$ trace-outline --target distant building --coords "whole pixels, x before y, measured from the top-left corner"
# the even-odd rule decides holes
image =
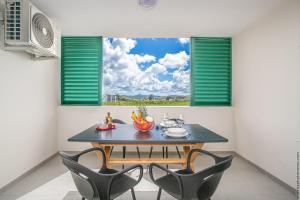
[[[117,95],[105,94],[104,98],[104,102],[117,102]]]

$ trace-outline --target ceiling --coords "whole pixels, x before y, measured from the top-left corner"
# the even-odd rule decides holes
[[[231,36],[237,33],[260,17],[267,14],[270,10],[277,6],[282,0],[159,0],[156,6],[151,9],[145,9],[138,6],[137,0],[32,0],[33,3],[50,17],[54,19],[61,28],[64,35],[94,35],[94,34],[106,36],[131,37],[174,37],[207,36]]]

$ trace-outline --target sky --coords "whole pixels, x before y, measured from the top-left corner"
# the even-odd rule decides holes
[[[190,91],[190,52],[189,48],[190,42],[188,38],[104,38],[103,41],[103,94],[115,94],[131,96],[139,94],[148,95],[152,94],[161,96],[174,95],[189,95]]]

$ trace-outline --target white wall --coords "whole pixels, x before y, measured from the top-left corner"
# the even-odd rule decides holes
[[[95,124],[104,118],[107,112],[111,112],[112,116],[123,120],[128,123],[132,123],[130,118],[132,110],[136,110],[136,107],[127,107],[91,106],[60,106],[58,109],[58,133],[59,149],[71,151],[78,150],[90,147],[90,144],[85,143],[69,142],[66,140],[70,137],[82,131]],[[182,113],[187,123],[198,123],[211,130],[229,139],[228,143],[209,144],[205,145],[205,148],[211,150],[232,151],[234,150],[233,109],[232,107],[149,107],[149,113],[155,118],[156,122],[162,119],[163,113],[167,113],[171,116],[177,116]]]
[[[136,1],[130,1],[126,2],[122,1],[92,1],[88,4],[82,0],[78,1],[76,4],[58,0],[46,1],[34,0],[42,9],[46,9],[49,14],[55,18],[62,28],[63,35],[98,35],[124,37],[189,37],[193,35],[227,36],[240,29],[259,16],[265,11],[277,4],[278,0],[258,1],[245,1],[235,0],[221,3],[220,1],[206,2],[194,0],[188,3],[178,0],[170,2],[159,1],[159,4],[153,10],[145,10],[139,7]],[[130,122],[130,115],[134,107],[114,107],[58,106],[58,128],[59,150],[78,150],[89,147],[89,144],[72,143],[67,141],[68,138],[93,125],[104,117],[109,110],[114,116]],[[152,107],[154,117],[159,120],[165,112],[177,114],[181,112],[185,114],[187,123],[198,123],[220,134],[229,139],[229,143],[223,144],[208,145],[205,147],[211,150],[230,151],[234,150],[233,107],[181,107]],[[201,20],[197,26],[190,22],[197,18],[206,18],[210,18],[210,22]],[[68,15],[66,16],[65,8],[71,5],[73,8],[68,10]],[[243,9],[243,15],[237,20],[232,20],[237,18],[240,14]],[[91,12],[85,14],[84,9],[88,9]],[[177,25],[183,24],[184,29]],[[217,12],[218,19],[211,16],[216,16]],[[77,28],[80,23],[80,29]],[[249,7],[253,7],[252,11]],[[92,8],[86,8],[92,6]]]
[[[291,185],[295,187],[295,144],[296,132],[300,132],[299,123],[299,64],[296,60],[298,55],[297,48],[299,44],[297,32],[297,18],[296,9],[299,9],[299,0],[287,1],[276,12],[260,21],[236,36],[233,41],[234,73],[234,107],[151,107],[149,111],[158,121],[165,112],[174,116],[182,112],[187,123],[198,123],[212,130],[229,139],[229,143],[211,144],[204,147],[210,150],[235,150],[235,143],[237,150],[240,154]],[[130,114],[134,107],[103,107],[57,106],[57,97],[59,85],[57,69],[59,65],[56,61],[31,61],[27,55],[0,51],[0,135],[1,139],[0,152],[1,163],[0,178],[0,188],[57,151],[57,141],[59,150],[79,150],[90,146],[86,144],[66,142],[68,138],[94,124],[103,118],[107,111],[111,112],[114,117],[130,121]],[[275,5],[280,0],[250,1],[233,0],[226,2],[211,1],[211,2],[194,0],[188,3],[179,0],[175,1],[160,1],[156,9],[145,11],[137,6],[136,1],[125,2],[92,0],[88,5],[84,0],[71,4],[71,0],[65,1],[55,0],[51,1],[33,0],[41,10],[47,11],[48,15],[55,18],[61,27],[64,34],[73,35],[95,35],[131,37],[188,37],[192,35],[221,36],[229,36],[241,29]],[[192,22],[198,18],[211,20],[200,20],[196,27]],[[66,16],[66,9],[72,7]],[[183,23],[183,28],[177,25]]]
[[[298,176],[297,184],[298,184],[297,188],[298,196],[298,200],[300,199],[300,166],[298,165],[299,168],[298,169],[298,174],[297,178]],[[299,164],[300,164],[299,161],[300,163],[300,157],[299,159],[300,155],[300,140],[298,136],[297,145],[298,149],[297,150],[297,157],[298,161],[297,159],[298,164]],[[299,137],[300,135],[300,131],[298,135]]]
[[[300,133],[300,71],[299,50],[300,44],[299,40],[300,34],[299,28],[300,24],[300,0],[286,0],[277,9],[233,38],[233,42],[234,96],[236,139],[236,149],[238,153],[264,169],[296,189],[296,134]]]
[[[0,188],[7,184],[40,163],[47,158],[57,152],[56,116],[57,96],[56,85],[58,81],[57,77],[58,75],[57,71],[58,67],[57,61],[32,61],[28,54],[20,53],[6,52],[0,49],[0,142],[0,161],[1,165],[0,176]]]
[[[48,15],[52,17],[61,25],[63,34],[70,35],[96,35],[120,37],[187,37],[200,35],[211,36],[230,36],[234,33],[238,33],[242,29],[264,14],[267,10],[271,9],[282,0],[190,0],[186,1],[180,0],[159,0],[153,9],[144,9],[138,5],[138,0],[88,0],[76,0],[76,4],[73,0],[53,0],[49,1],[41,0],[32,0],[40,9],[46,11]]]

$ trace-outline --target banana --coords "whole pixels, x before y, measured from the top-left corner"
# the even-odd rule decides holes
[[[139,112],[138,115],[138,119],[141,120],[143,119],[142,114],[142,112]]]
[[[134,111],[133,110],[131,117],[133,120],[133,121],[137,122],[138,120],[138,119]]]

